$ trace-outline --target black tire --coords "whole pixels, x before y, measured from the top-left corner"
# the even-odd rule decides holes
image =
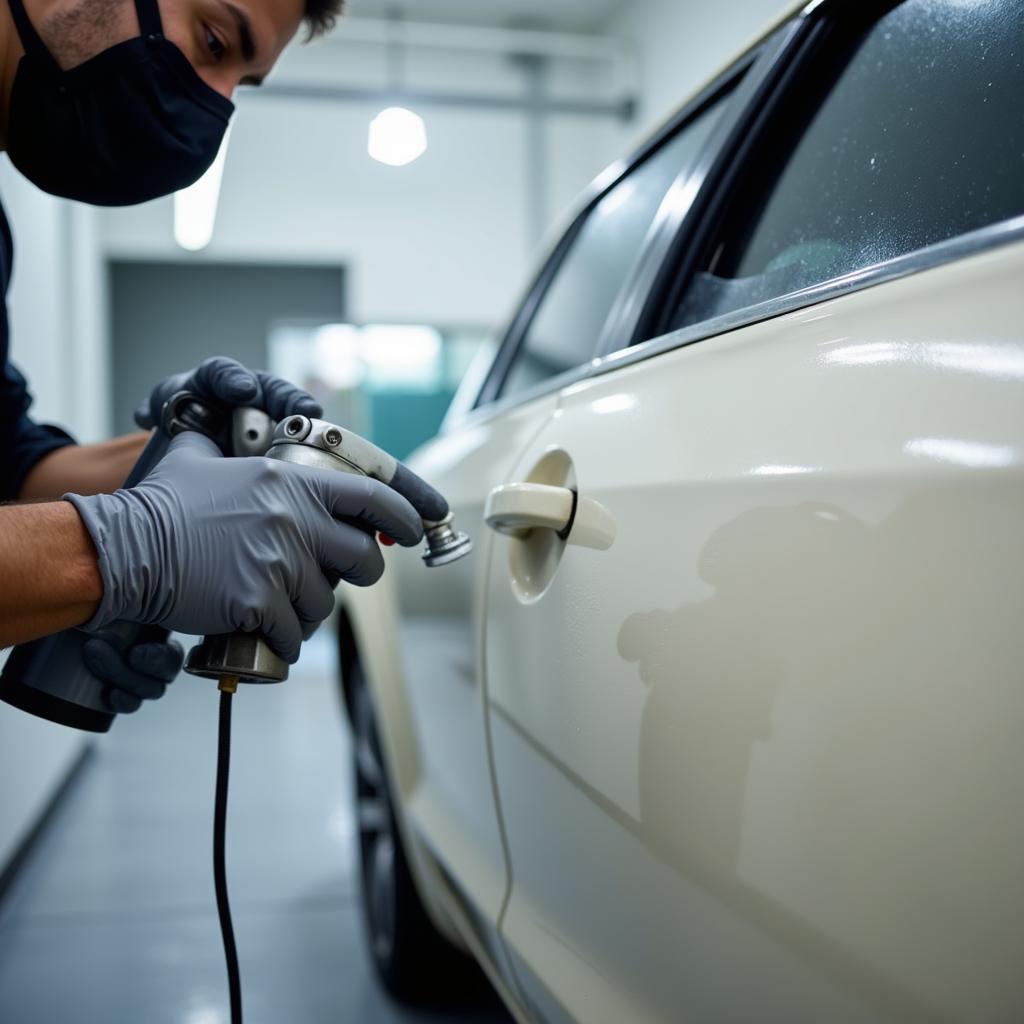
[[[371,697],[357,665],[353,667],[352,709],[353,756],[364,928],[368,952],[383,986],[398,1000],[417,1005],[460,1004],[486,990],[486,983],[475,963],[438,932],[426,914],[412,878],[394,814],[391,790],[383,757]]]

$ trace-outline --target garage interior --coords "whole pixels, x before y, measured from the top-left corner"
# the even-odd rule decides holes
[[[239,91],[235,117],[212,169],[192,188],[136,206],[103,209],[52,197],[29,183],[0,155],[0,190],[17,246],[9,304],[11,359],[31,383],[34,417],[88,444],[135,430],[134,411],[156,382],[217,353],[297,382],[323,402],[324,415],[403,460],[435,436],[472,379],[482,381],[513,312],[586,193],[781,15],[779,0],[428,0],[400,4],[349,0],[345,15],[325,39],[290,45],[264,86]],[[216,683],[182,674],[161,698],[118,718],[109,734],[93,736],[39,719],[0,702],[0,1022],[10,1024],[231,1024],[211,861],[218,732]],[[248,1024],[496,1024],[514,1019],[491,982],[474,967],[459,994],[413,1006],[392,998],[373,970],[361,905],[358,761],[342,683],[348,624],[332,617],[308,642],[284,685],[245,687],[235,702],[227,840],[227,870]],[[706,806],[708,849],[736,869],[724,881],[695,858],[696,898],[747,908],[755,925],[778,926],[796,963],[843,963],[856,995],[919,1019],[938,1019],[867,962],[850,965],[812,930],[743,887],[741,822],[752,733],[770,729],[768,705],[756,724],[736,729],[736,767],[722,748],[703,750],[697,726],[688,740],[732,781],[716,793],[729,807]],[[660,644],[688,608],[676,602],[626,622],[616,648],[637,690],[676,677]],[[966,441],[950,432],[911,440],[902,455],[996,472],[1020,460],[1011,445]],[[707,596],[693,631],[714,618],[714,572],[729,575],[725,550],[747,535],[737,529],[694,555]],[[769,514],[759,527],[781,551],[804,527],[812,535],[833,511],[808,504],[794,530]],[[817,468],[767,457],[747,474],[768,487]],[[895,342],[849,356],[849,366],[900,360]],[[1000,354],[974,375],[1022,379],[1021,365]],[[630,415],[630,395],[612,394],[594,400],[595,414]],[[577,1019],[567,1008],[536,1004],[531,1011],[552,1024]],[[638,734],[649,722],[623,697],[623,718]],[[842,525],[869,549],[868,516]],[[643,771],[611,749],[608,774]],[[545,768],[578,782],[573,767],[550,758]],[[665,732],[654,746],[667,759],[678,736]],[[534,743],[508,721],[505,742]],[[965,544],[959,550],[965,577],[977,564]],[[724,102],[743,91],[732,81],[713,97]],[[1000,788],[992,806],[1008,807],[1019,798]],[[627,824],[644,845],[639,811]],[[659,871],[675,851],[651,853]],[[800,879],[780,855],[780,877]],[[573,470],[556,467],[565,494]],[[976,0],[942,0],[959,11]],[[572,481],[572,518],[582,508]],[[178,635],[186,651],[200,638]],[[597,806],[621,807],[597,793]],[[415,644],[400,655],[416,662]]]

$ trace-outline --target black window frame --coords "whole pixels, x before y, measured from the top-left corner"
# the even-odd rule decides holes
[[[808,59],[827,30],[828,21],[820,16],[823,4],[794,18],[783,30],[787,34],[774,67],[766,69],[756,94],[736,120],[729,137],[724,141],[695,201],[675,224],[665,226],[672,236],[664,247],[642,310],[633,327],[629,348],[659,338],[667,333],[666,325],[694,274],[718,225],[724,209],[739,183],[755,163],[757,145],[769,130],[780,106],[798,82]],[[866,6],[874,0],[864,0]]]
[[[687,102],[672,118],[625,160],[617,161],[598,176],[584,194],[580,207],[531,285],[513,317],[470,413],[497,405],[512,407],[564,386],[565,381],[590,364],[586,360],[574,369],[552,377],[523,392],[502,397],[501,390],[525,339],[548,292],[589,217],[604,198],[667,143],[719,100],[725,98],[729,106],[722,119],[727,122],[741,115],[746,102],[737,86],[753,73],[764,45],[762,41],[746,51]],[[697,160],[705,166],[709,163],[705,152],[715,146],[719,131],[713,131]],[[624,312],[622,303],[617,300],[609,312],[609,323],[620,321]],[[595,338],[592,359],[604,353],[603,338]],[[621,295],[634,296],[634,281],[627,279]],[[648,237],[648,243],[660,225],[661,211]],[[646,257],[646,242],[637,262],[642,266]]]

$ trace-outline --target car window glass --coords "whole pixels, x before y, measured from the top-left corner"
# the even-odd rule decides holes
[[[735,204],[716,245],[684,295],[673,326],[680,327],[814,285],[1024,212],[1024,5],[1018,0],[907,0],[873,24],[835,79],[836,54],[821,54],[818,66],[834,68],[822,82],[825,98],[807,118],[778,117],[776,128],[791,120],[807,126],[800,137],[776,140],[778,174],[767,196],[749,176],[736,192],[755,195],[754,205]],[[796,85],[796,94],[809,92],[809,82]]]
[[[697,117],[611,190],[593,207],[558,269],[522,341],[501,390],[501,396],[515,395],[546,379],[585,363],[593,357],[612,306],[641,252],[643,243],[661,204],[674,180],[693,160],[720,115],[725,100],[721,99]]]

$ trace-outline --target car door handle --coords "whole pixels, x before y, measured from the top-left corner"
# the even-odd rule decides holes
[[[615,524],[608,510],[598,502],[580,495],[568,488],[528,482],[501,485],[493,489],[488,496],[484,512],[485,521],[491,529],[511,537],[524,538],[534,529],[547,529],[555,532],[570,544],[602,550],[609,548],[615,537]]]

